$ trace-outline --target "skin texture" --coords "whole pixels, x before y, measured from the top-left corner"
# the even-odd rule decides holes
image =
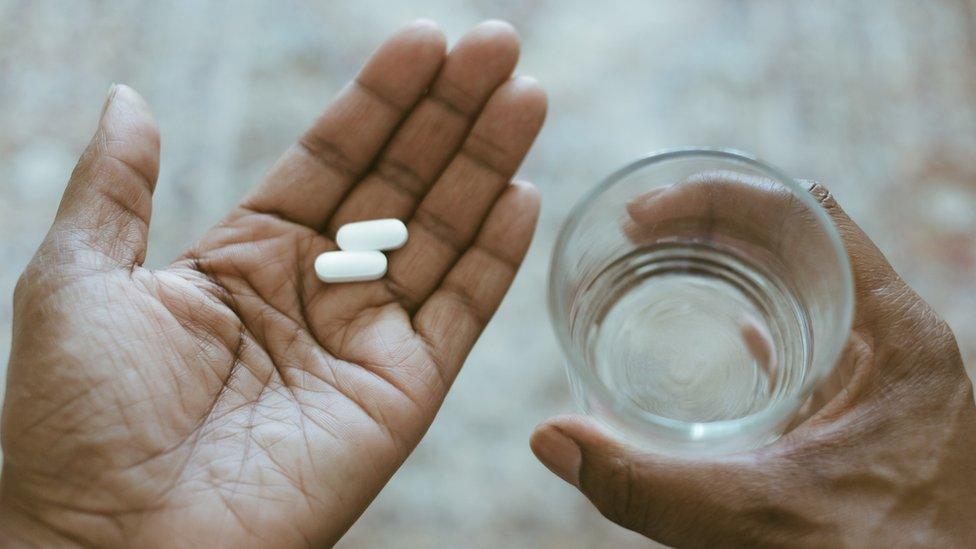
[[[373,499],[425,433],[471,347],[501,301],[529,245],[540,203],[533,186],[510,181],[543,123],[546,96],[531,78],[510,78],[518,56],[517,36],[505,22],[486,22],[472,29],[447,55],[444,36],[432,22],[418,21],[399,31],[376,51],[359,74],[228,216],[164,270],[142,268],[159,156],[158,128],[141,96],[125,86],[113,86],[95,135],[73,173],[52,228],[18,284],[14,301],[14,331],[2,425],[4,461],[0,497],[0,535],[5,542],[42,545],[319,546],[334,543]],[[408,223],[410,238],[404,248],[390,253],[388,276],[375,282],[329,285],[317,281],[312,266],[317,254],[336,249],[332,236],[343,222],[396,216]]]
[[[855,316],[847,347],[834,372],[808,406],[816,412],[772,445],[746,453],[707,459],[678,459],[650,453],[627,443],[589,417],[561,416],[545,421],[534,433],[530,444],[539,459],[557,475],[580,489],[608,519],[667,545],[682,547],[765,546],[863,547],[886,546],[971,546],[976,536],[976,407],[955,338],[946,323],[897,275],[882,254],[821,185],[811,184],[809,190],[827,212],[841,235],[851,261],[855,285]],[[712,215],[715,223],[760,239],[777,237],[780,225],[768,216],[801,215],[786,198],[757,181],[743,181],[712,174],[632,202],[625,230],[633,238],[649,238],[683,215]],[[810,253],[798,246],[794,253]]]

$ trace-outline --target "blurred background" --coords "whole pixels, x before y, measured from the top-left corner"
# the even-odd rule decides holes
[[[0,337],[3,369],[9,352],[12,291],[17,278],[47,229],[70,171],[96,125],[104,95],[113,81],[131,85],[145,96],[159,119],[164,157],[153,213],[148,266],[162,266],[223,215],[354,73],[371,50],[394,28],[420,15],[439,21],[452,41],[479,20],[498,17],[511,21],[521,31],[523,56],[517,72],[536,76],[550,92],[549,120],[521,173],[540,187],[545,201],[536,240],[508,298],[480,341],[427,437],[343,541],[345,547],[555,547],[644,546],[647,542],[604,521],[581,496],[546,471],[529,452],[527,439],[537,421],[571,407],[560,354],[550,328],[544,302],[547,262],[557,229],[574,201],[606,174],[633,158],[659,148],[686,145],[728,146],[753,152],[795,176],[823,181],[884,251],[907,281],[952,324],[971,375],[976,357],[976,0],[798,1],[689,0],[621,2],[505,0],[134,2],[0,0]]]

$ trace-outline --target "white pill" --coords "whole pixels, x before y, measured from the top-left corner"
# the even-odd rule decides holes
[[[387,269],[387,260],[384,254],[378,251],[334,251],[321,254],[316,258],[314,266],[317,277],[324,282],[331,283],[363,281],[375,280],[383,277]]]
[[[342,250],[350,251],[371,250],[393,250],[402,247],[408,239],[408,231],[403,222],[394,218],[390,218],[350,223],[340,226],[336,236],[336,242]]]

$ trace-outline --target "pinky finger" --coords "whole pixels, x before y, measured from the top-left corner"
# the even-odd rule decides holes
[[[445,379],[452,380],[472,347],[503,299],[529,247],[538,217],[540,198],[537,189],[529,183],[515,182],[506,189],[493,206],[474,242],[448,273],[438,289],[429,297],[414,317],[414,328],[427,341],[438,364],[447,371],[441,372]]]

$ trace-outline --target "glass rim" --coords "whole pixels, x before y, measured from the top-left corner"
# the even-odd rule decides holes
[[[550,260],[547,292],[550,321],[554,328],[563,354],[572,370],[585,381],[588,389],[595,391],[601,404],[627,421],[655,427],[666,433],[691,442],[701,442],[729,437],[748,429],[770,427],[784,420],[799,409],[835,364],[848,341],[854,306],[854,287],[851,266],[843,240],[825,208],[796,180],[778,169],[750,154],[732,148],[682,147],[656,150],[632,161],[613,172],[581,197],[569,212],[559,231]],[[739,418],[704,422],[685,421],[654,414],[626,400],[615,397],[579,355],[573,351],[573,344],[562,299],[556,295],[555,274],[565,254],[567,239],[577,228],[590,202],[633,173],[659,162],[692,157],[703,157],[726,160],[744,164],[774,178],[775,182],[785,187],[811,211],[825,232],[841,271],[844,304],[842,314],[844,319],[840,324],[847,333],[838,338],[827,351],[822,364],[812,363],[812,370],[805,375],[803,383],[796,393],[754,413]],[[588,413],[590,408],[574,390],[574,399]]]

